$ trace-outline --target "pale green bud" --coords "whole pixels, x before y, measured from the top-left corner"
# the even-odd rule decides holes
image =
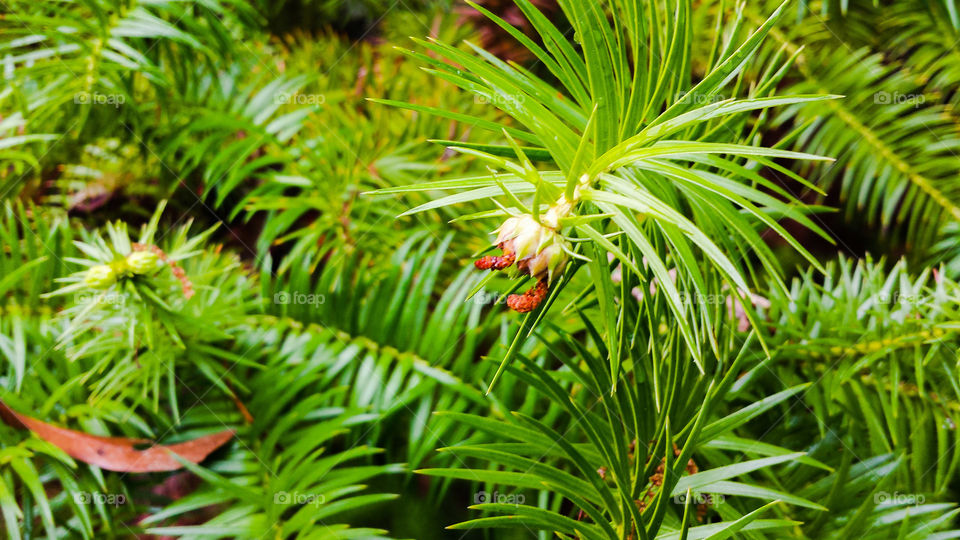
[[[548,271],[548,254],[553,246],[551,246],[546,248],[535,256],[531,257],[526,263],[526,269],[531,276],[538,277],[542,275]]]
[[[517,226],[517,235],[508,245],[515,255],[517,260],[520,261],[536,254],[539,249],[542,235],[545,229],[531,216],[522,216]]]
[[[539,223],[530,215],[508,218],[497,230],[498,235],[496,243],[502,246],[504,253],[513,255],[519,271],[539,279],[552,280],[552,276],[562,271],[567,261],[567,252],[564,248],[569,248],[569,243],[553,228],[546,224]]]
[[[150,273],[154,271],[158,268],[160,261],[159,257],[156,253],[149,251],[138,251],[132,253],[126,257],[126,264],[130,272],[134,274],[141,275]]]
[[[548,282],[552,281],[553,276],[562,272],[567,262],[568,258],[567,252],[563,249],[567,241],[557,234],[552,242],[541,250],[538,254],[527,261],[526,268],[529,274],[538,279],[547,278]]]
[[[497,230],[498,236],[495,242],[496,246],[504,242],[513,239],[518,235],[517,228],[521,218],[511,217],[504,222]]]
[[[562,273],[569,259],[568,254],[564,248],[564,244],[559,243],[550,247],[554,250],[547,254],[548,283],[552,282],[553,276]]]
[[[116,281],[117,277],[115,270],[110,265],[99,265],[89,268],[84,277],[84,284],[93,289],[106,289],[113,285]]]

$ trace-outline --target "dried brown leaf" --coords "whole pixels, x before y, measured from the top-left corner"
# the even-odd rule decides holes
[[[136,473],[170,471],[181,469],[183,465],[173,457],[173,453],[190,462],[199,463],[215,450],[230,440],[234,434],[234,430],[227,430],[180,443],[169,445],[154,445],[141,450],[135,447],[151,443],[147,440],[118,437],[108,437],[98,436],[56,426],[16,412],[0,400],[0,417],[11,426],[28,429],[44,440],[58,447],[75,459],[94,465],[107,470]]]

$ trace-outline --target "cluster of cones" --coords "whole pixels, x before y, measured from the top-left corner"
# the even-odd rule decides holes
[[[521,295],[510,295],[507,300],[508,307],[516,312],[525,313],[535,310],[546,297],[553,277],[561,273],[567,262],[567,241],[553,228],[543,225],[532,217],[526,216],[508,218],[498,230],[497,247],[502,250],[503,256],[486,256],[474,262],[477,269],[498,271],[505,270],[515,265],[520,274],[531,276],[537,280],[536,284]]]

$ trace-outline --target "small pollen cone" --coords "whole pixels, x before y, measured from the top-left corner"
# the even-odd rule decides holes
[[[537,308],[545,298],[548,292],[548,287],[545,279],[540,279],[537,284],[522,295],[510,295],[507,300],[507,304],[509,308],[519,313],[527,313]]]
[[[511,266],[515,261],[515,255],[504,247],[504,243],[501,243],[497,246],[504,252],[504,256],[485,256],[474,262],[475,267],[482,270],[502,270]]]
[[[486,256],[474,262],[475,267],[482,270],[504,270],[515,265],[519,273],[537,279],[536,285],[522,295],[510,295],[506,301],[509,308],[520,313],[527,313],[537,308],[547,295],[549,285],[555,276],[562,273],[568,259],[567,253],[570,249],[569,242],[558,232],[559,220],[573,206],[569,204],[560,210],[553,209],[545,215],[545,220],[553,225],[542,224],[529,215],[508,218],[497,230],[496,246],[503,251],[503,256]]]

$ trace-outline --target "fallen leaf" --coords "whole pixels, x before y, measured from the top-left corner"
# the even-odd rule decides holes
[[[172,456],[171,452],[190,462],[199,463],[215,450],[227,442],[235,434],[232,429],[180,443],[169,445],[154,445],[142,450],[135,448],[136,445],[150,444],[149,440],[118,437],[102,437],[55,426],[16,412],[0,400],[0,418],[13,427],[29,429],[44,440],[58,447],[74,458],[107,470],[136,473],[170,471],[181,469],[182,465]]]

